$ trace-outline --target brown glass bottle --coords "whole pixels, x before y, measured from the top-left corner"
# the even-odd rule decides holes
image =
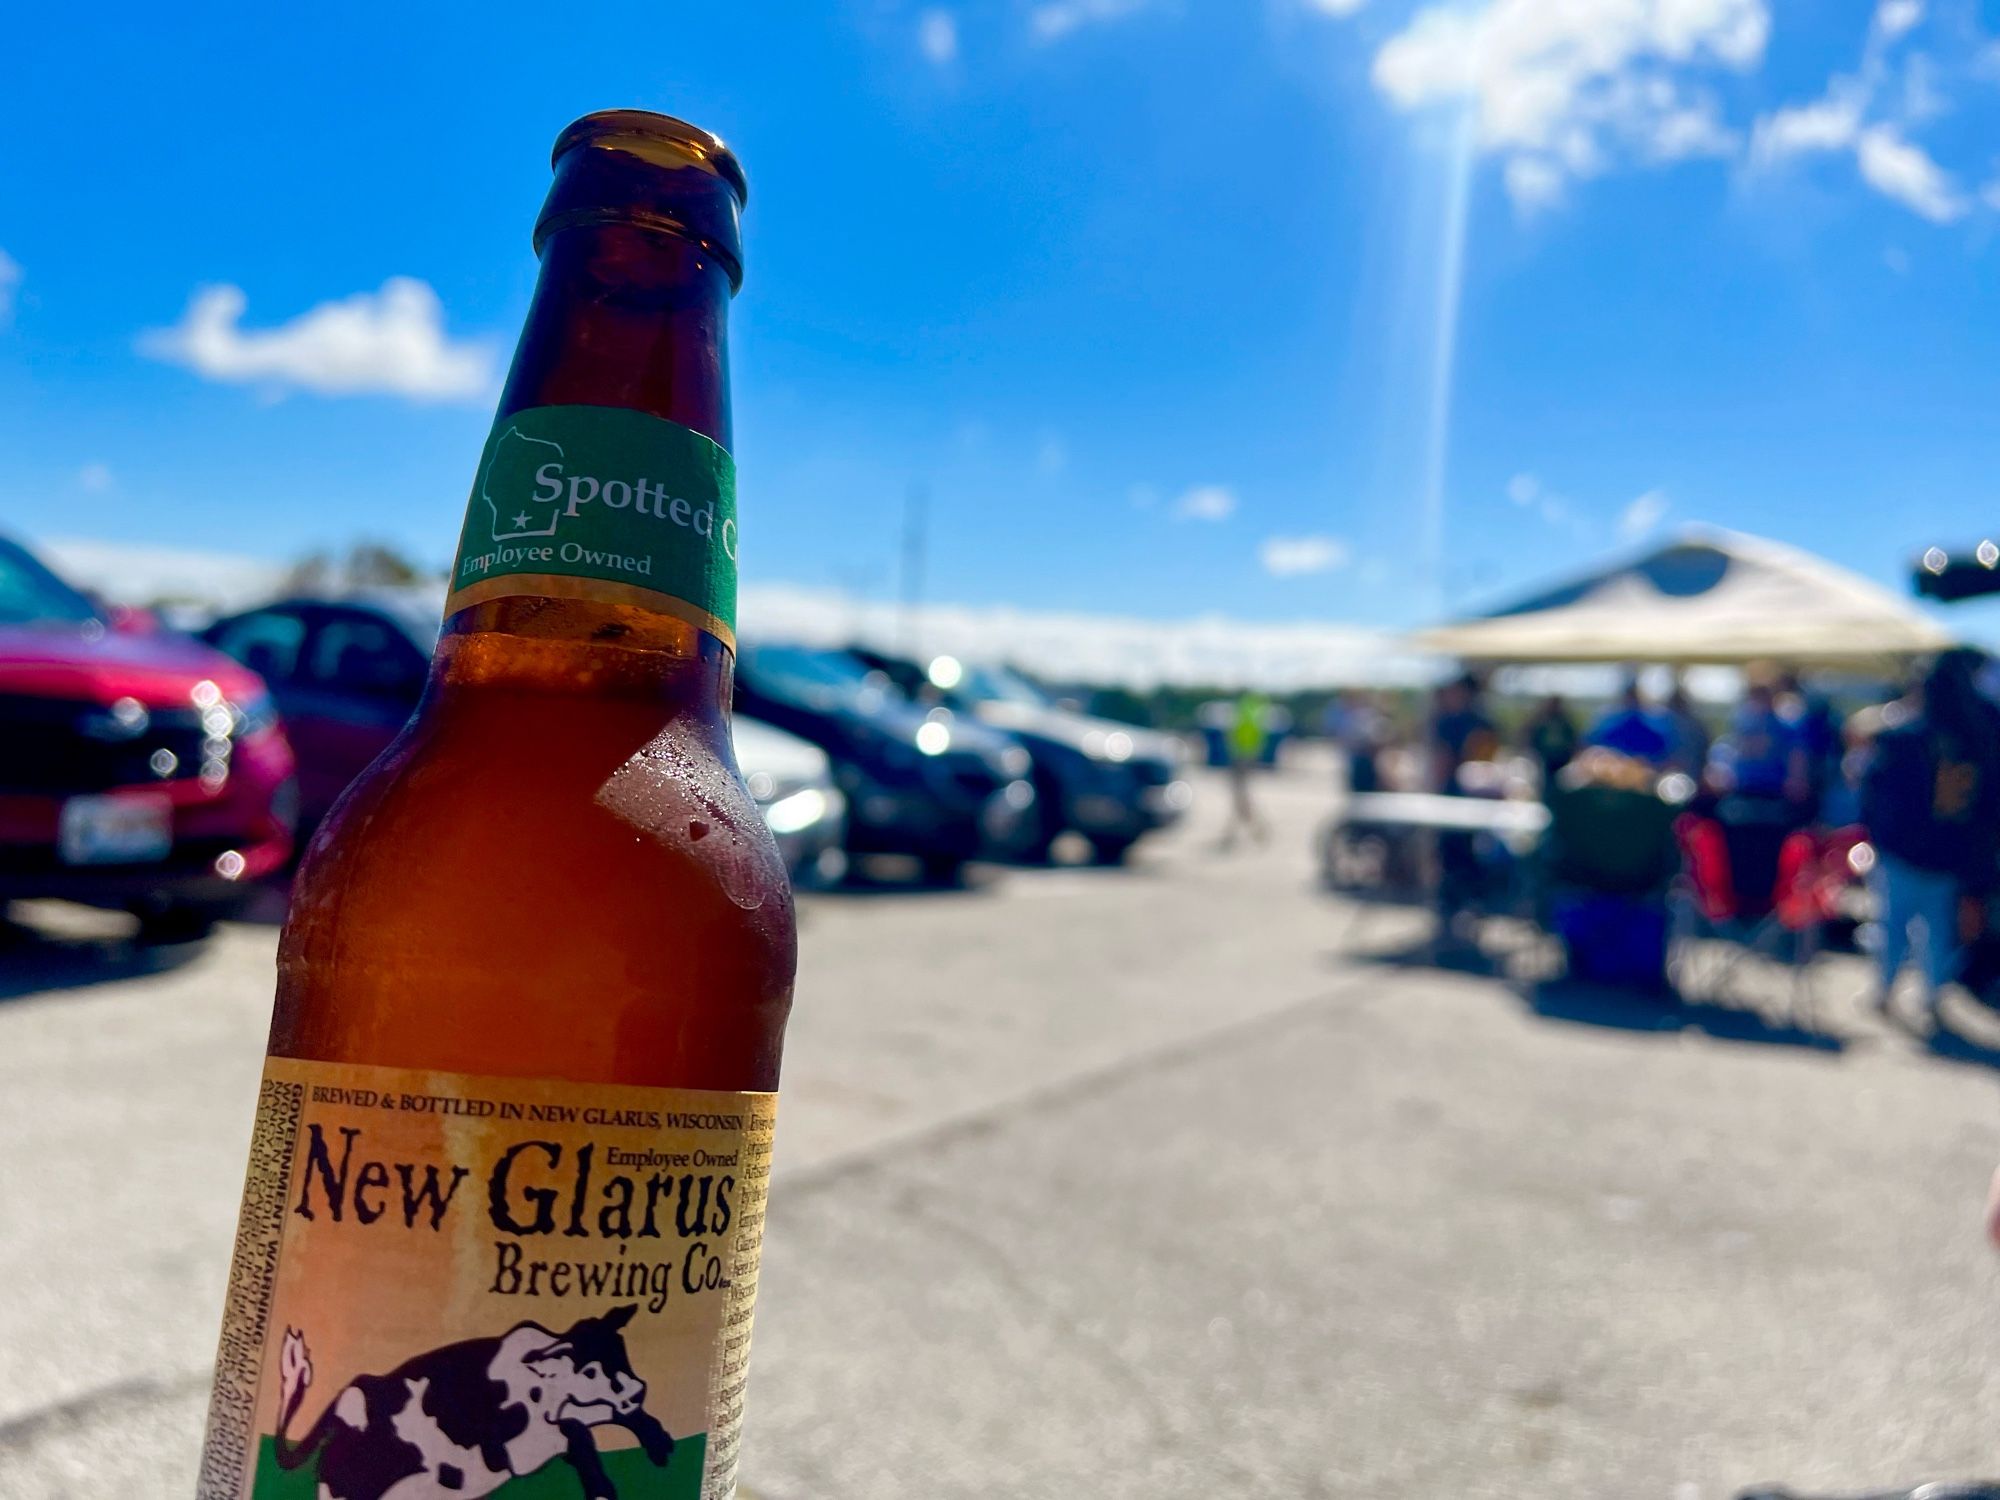
[[[443,1422],[430,1462],[444,1490],[480,1494],[541,1462],[573,1461],[589,1486],[593,1447],[659,1473],[658,1423],[635,1398],[580,1351],[611,1334],[638,1390],[698,1379],[640,1358],[653,1319],[694,1318],[704,1296],[727,1299],[745,1345],[756,1245],[743,1243],[753,1195],[718,1136],[668,1142],[635,1120],[731,1120],[731,1098],[775,1093],[795,960],[794,912],[782,861],[736,769],[730,744],[734,531],[725,325],[740,276],[741,168],[713,136],[667,117],[618,110],[581,119],[557,141],[554,186],[535,228],[542,272],[481,468],[427,689],[406,731],[345,795],[310,845],[281,944],[271,1055],[238,1253],[221,1364],[211,1457],[232,1373],[253,1451],[260,1430],[270,1463],[334,1463],[314,1415],[352,1447],[369,1435],[338,1426],[335,1380],[386,1377],[371,1309],[340,1300],[375,1275],[448,1278],[452,1319],[405,1335],[411,1350],[503,1334],[515,1318],[568,1338],[573,1382],[567,1425],[522,1389],[497,1421],[524,1434],[468,1451],[462,1415]],[[277,1343],[291,1306],[311,1307],[321,1346],[350,1350],[348,1365],[298,1379],[306,1348]],[[690,453],[729,477],[722,503],[685,487],[674,466]],[[436,1159],[389,1160],[369,1179],[370,1148],[402,1129]],[[523,1130],[536,1118],[597,1119],[623,1131],[600,1139]],[[437,1227],[416,1187],[466,1174]],[[205,1459],[203,1497],[257,1493],[248,1470],[216,1478]],[[425,1260],[460,1219],[476,1219],[448,1272]],[[290,1167],[265,1166],[270,1243],[253,1242],[261,1153]],[[280,1264],[276,1290],[244,1265],[262,1255]],[[324,1099],[347,1101],[314,1137],[310,1116]],[[699,1494],[728,1482],[712,1455]],[[663,583],[676,568],[712,592]],[[624,1190],[605,1163],[635,1161]],[[729,1244],[738,1275],[709,1269]],[[303,1093],[272,1095],[280,1074]],[[283,1236],[321,1235],[309,1252]]]

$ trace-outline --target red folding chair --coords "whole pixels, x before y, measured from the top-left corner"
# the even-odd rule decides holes
[[[1828,833],[1803,828],[1785,834],[1777,852],[1775,877],[1768,891],[1742,892],[1732,862],[1728,829],[1714,817],[1686,813],[1676,821],[1675,834],[1682,856],[1682,872],[1670,897],[1669,978],[1685,999],[1740,999],[1754,1004],[1770,991],[1744,996],[1731,983],[1753,959],[1785,972],[1794,1019],[1813,1008],[1812,965],[1823,948],[1826,925],[1840,914],[1842,893],[1851,879],[1848,858],[1861,837],[1859,830],[1844,829]]]

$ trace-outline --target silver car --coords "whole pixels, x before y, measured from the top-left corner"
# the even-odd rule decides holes
[[[834,782],[828,757],[816,746],[770,724],[738,714],[733,718],[732,733],[737,763],[775,838],[795,886],[806,887],[834,884],[845,874],[846,798]]]

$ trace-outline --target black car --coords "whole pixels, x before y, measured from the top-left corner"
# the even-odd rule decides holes
[[[1024,851],[1030,857],[1047,859],[1052,841],[1067,829],[1083,835],[1099,863],[1118,864],[1141,836],[1175,822],[1192,803],[1192,787],[1184,777],[1184,753],[1178,741],[1160,733],[1082,714],[1060,705],[1020,675],[1003,667],[975,666],[944,655],[924,665],[871,649],[855,648],[854,658],[890,680],[919,707],[932,703],[1009,734],[1031,753],[1036,801],[1035,830]]]
[[[744,644],[736,664],[736,707],[820,746],[830,758],[848,805],[847,848],[852,855],[899,854],[917,856],[929,881],[955,882],[969,860],[1013,855],[1034,830],[1034,797],[1029,754],[1007,736],[947,710],[927,711],[914,706],[848,653],[779,643]]]

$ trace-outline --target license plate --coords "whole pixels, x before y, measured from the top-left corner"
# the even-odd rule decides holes
[[[170,802],[159,797],[76,797],[64,802],[59,819],[59,853],[63,863],[76,865],[152,863],[166,859],[172,845]]]

